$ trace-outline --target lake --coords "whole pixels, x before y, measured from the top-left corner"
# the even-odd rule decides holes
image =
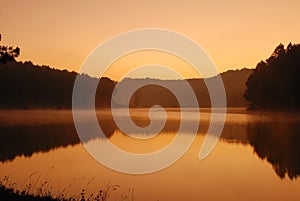
[[[7,111],[0,111],[0,178],[9,177],[5,182],[19,189],[29,188],[29,192],[36,193],[40,189],[67,196],[79,197],[83,188],[87,195],[110,186],[111,191],[110,200],[121,200],[121,196],[129,195],[128,199],[133,198],[138,201],[178,201],[187,200],[191,201],[206,200],[238,201],[269,200],[275,201],[290,200],[300,200],[300,117],[299,113],[263,112],[246,112],[244,108],[229,108],[224,127],[220,140],[208,157],[203,160],[198,159],[199,152],[207,131],[210,120],[211,114],[209,109],[201,109],[199,126],[197,134],[191,147],[181,158],[172,165],[160,171],[148,174],[135,175],[117,172],[101,164],[93,158],[84,147],[76,133],[72,117],[72,112],[63,110]],[[132,138],[120,131],[112,119],[110,111],[106,110],[97,111],[97,115],[101,128],[111,143],[128,152],[137,154],[153,152],[163,148],[174,140],[180,124],[180,111],[176,109],[168,109],[166,113],[168,117],[165,127],[159,134],[146,140]],[[144,109],[132,109],[131,118],[137,125],[144,126],[149,125],[148,110]],[[103,143],[105,139],[101,137],[88,139],[85,143],[90,144],[98,142]],[[147,133],[134,133],[133,136],[147,136]],[[186,129],[185,138],[191,137],[190,131]],[[192,114],[195,110],[186,111]],[[191,118],[186,121],[196,121]],[[121,108],[118,115],[122,115]],[[106,153],[108,157],[111,153]]]

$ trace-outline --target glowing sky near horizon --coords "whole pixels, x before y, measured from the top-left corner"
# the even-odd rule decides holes
[[[113,0],[107,1],[99,0],[83,1],[63,0],[57,1],[35,0],[17,1],[1,1],[0,16],[0,23],[2,38],[1,45],[12,45],[21,47],[21,56],[17,59],[22,61],[31,60],[34,64],[47,65],[56,68],[78,71],[81,65],[93,49],[106,40],[120,33],[134,29],[147,28],[158,28],[169,29],[183,34],[195,41],[205,49],[215,63],[219,71],[223,72],[229,69],[237,69],[246,67],[253,68],[261,60],[268,58],[276,46],[281,42],[286,45],[290,42],[299,44],[300,22],[300,0],[267,0],[263,1],[257,0],[248,1],[232,0],[171,0],[159,1],[155,0],[147,1],[136,0],[118,1]],[[188,72],[187,77],[194,77],[193,71]],[[110,77],[118,79],[112,70]]]

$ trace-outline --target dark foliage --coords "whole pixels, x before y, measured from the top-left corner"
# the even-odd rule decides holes
[[[78,74],[75,72],[70,72],[66,70],[59,70],[44,66],[33,65],[31,62],[16,62],[12,61],[4,64],[0,64],[0,108],[5,109],[43,109],[47,108],[60,109],[70,109],[72,106],[72,94],[74,82]],[[132,96],[130,106],[133,107],[150,107],[156,104],[166,107],[178,107],[178,103],[175,96],[164,88],[152,85],[141,88]],[[248,69],[242,69],[244,70],[230,71],[221,74],[225,86],[228,104],[229,107],[240,107],[245,106],[245,101],[243,98],[243,92],[245,89],[245,82],[249,75],[252,71]],[[95,102],[96,108],[103,108],[110,107],[112,96],[116,83],[108,78],[102,78],[100,79],[92,78],[86,75],[78,75],[88,83],[99,82],[96,93]],[[197,97],[200,107],[210,107],[210,101],[209,95],[203,79],[193,79],[187,80],[193,89]],[[172,86],[177,88],[180,93],[186,93],[182,89],[183,81],[177,80],[160,80],[163,84]],[[130,86],[139,85],[144,79],[126,79],[120,82],[122,86],[126,82]],[[123,106],[122,100],[116,100],[116,105]],[[188,105],[191,107],[195,107],[195,105]],[[207,78],[213,81],[214,78]]]
[[[145,108],[150,107],[156,104],[165,107],[170,107],[175,108],[179,106],[178,101],[172,92],[167,89],[157,85],[150,84],[140,88],[137,90],[135,92],[131,98],[130,107],[140,107]],[[246,102],[244,98],[243,99],[243,94],[246,88],[245,83],[247,79],[252,72],[252,70],[248,69],[243,69],[239,70],[230,70],[220,74],[221,78],[222,78],[225,89],[228,107],[246,107]],[[169,86],[169,87],[177,90],[176,92],[184,96],[189,97],[188,91],[184,87],[184,80],[165,80],[143,79],[125,79],[119,82],[119,88],[129,88],[151,82],[160,84],[163,86]],[[192,88],[194,92],[200,107],[210,107],[211,105],[209,93],[205,83],[203,79],[188,79],[187,82]],[[205,78],[205,82],[216,82],[216,77]],[[120,105],[123,105],[122,94],[119,99],[114,101]],[[187,103],[185,107],[196,107],[198,106],[191,103]]]
[[[250,104],[250,108],[266,108],[270,109],[291,110],[300,110],[300,85],[298,79],[300,72],[300,44],[290,44],[285,49],[283,44],[278,45],[273,53],[270,58],[257,64],[256,68],[253,72],[249,77],[246,83],[247,88],[244,95],[246,99]]]
[[[24,192],[20,192],[16,191],[12,188],[5,187],[4,185],[0,184],[0,200],[4,200],[19,201],[60,201],[59,199],[55,199],[50,196],[35,196],[27,194]]]
[[[53,191],[53,186],[46,186],[51,182],[44,181],[38,189],[36,193],[33,193],[31,189],[32,189],[33,183],[26,183],[24,190],[17,190],[15,187],[15,183],[9,183],[9,177],[5,176],[0,182],[0,200],[7,201],[93,201],[91,200],[98,201],[108,201],[112,193],[120,188],[120,185],[115,185],[107,184],[103,190],[100,190],[96,193],[87,194],[83,188],[79,196],[74,195],[70,197],[66,197],[63,192],[54,196]],[[133,189],[129,189],[126,195],[121,194],[120,200],[124,201],[129,200],[134,201],[134,194],[133,196],[134,191]]]
[[[11,46],[0,46],[0,64],[3,64],[10,61],[15,61],[15,58],[19,56],[20,52],[20,48],[18,47],[14,48]],[[0,42],[2,38],[2,37],[1,33],[0,36]]]
[[[64,108],[69,109],[72,105],[72,92],[75,79],[78,74],[74,72],[70,72],[66,70],[59,70],[51,68],[47,66],[40,66],[34,65],[30,62],[21,63],[21,62],[10,61],[0,65],[0,90],[1,94],[0,99],[0,108],[8,109],[11,108],[27,109],[32,108],[49,108],[62,109]],[[96,107],[109,107],[112,94],[114,88],[115,82],[107,78],[101,78],[97,89],[96,98]],[[90,82],[99,81],[98,79],[90,77],[86,75],[78,75]]]
[[[3,64],[10,61],[15,61],[15,58],[18,57],[20,53],[20,49],[18,47],[14,48],[11,46],[7,47],[9,46],[0,46],[0,64]]]

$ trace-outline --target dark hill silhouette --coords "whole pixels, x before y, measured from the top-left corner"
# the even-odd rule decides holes
[[[178,103],[175,97],[171,92],[164,88],[160,86],[156,85],[147,85],[137,90],[131,98],[130,107],[150,107],[156,104],[161,105],[165,107],[178,107]],[[232,70],[222,73],[221,74],[226,92],[227,99],[227,103],[228,107],[246,107],[246,102],[243,96],[246,87],[245,83],[247,79],[252,72],[252,70],[248,69],[244,69],[240,70]],[[130,88],[143,83],[147,83],[153,82],[162,84],[176,89],[179,93],[183,94],[187,93],[183,86],[183,80],[165,80],[143,79],[131,79],[127,78],[120,82],[118,88]],[[191,86],[195,93],[200,107],[210,107],[210,101],[209,94],[207,88],[203,79],[189,79],[188,82]],[[125,99],[123,100],[121,94],[118,100],[115,100],[119,106],[125,105]],[[211,78],[207,78],[208,81],[212,81],[217,78],[213,77]],[[187,107],[196,107],[196,105],[187,104]]]
[[[72,92],[75,79],[78,74],[75,72],[70,72],[66,70],[59,70],[51,68],[48,66],[42,66],[34,65],[30,62],[21,62],[9,61],[0,65],[0,89],[1,93],[0,108],[5,109],[26,109],[43,108],[66,109],[70,109],[72,105]],[[157,104],[167,107],[178,107],[178,103],[174,95],[164,88],[154,85],[149,85],[137,90],[131,99],[131,107],[150,107]],[[233,71],[231,70],[221,74],[224,83],[227,96],[228,107],[242,107],[247,105],[243,97],[243,93],[245,89],[245,83],[252,70],[246,69]],[[115,87],[116,83],[108,78],[101,78],[97,89],[95,103],[96,101],[96,108],[101,108],[110,107],[112,94]],[[210,101],[207,89],[202,79],[190,79],[189,82],[196,94],[200,107],[210,107]],[[156,80],[159,82],[164,82],[164,84],[176,86],[177,89],[183,93],[182,86],[183,80]],[[147,79],[125,79],[119,83],[121,85],[125,83],[134,86],[138,85]],[[88,82],[93,82],[98,81],[97,78],[92,78],[86,75],[79,75]],[[120,106],[124,105],[121,99],[116,101],[116,105]],[[190,107],[195,107],[195,105],[187,105]],[[206,78],[213,81],[214,78]]]
[[[300,87],[299,83],[300,67],[300,44],[290,44],[285,49],[283,44],[277,46],[273,53],[266,61],[262,61],[258,63],[255,69],[248,79],[246,84],[247,88],[245,93],[245,97],[248,102],[249,100],[250,109],[261,109],[261,108],[285,110],[300,110]]]
[[[10,61],[0,65],[0,92],[1,90],[0,108],[8,109],[12,108],[19,109],[44,108],[66,109],[70,109],[72,105],[72,92],[75,79],[78,74],[75,72],[70,72],[66,70],[59,70],[51,68],[48,66],[40,66],[34,65],[30,62],[24,62],[26,63]],[[98,108],[110,106],[111,95],[114,88],[115,82],[107,78],[102,78],[99,83],[96,95],[96,107]],[[82,77],[85,77],[88,82],[92,82],[96,80],[96,78],[92,78],[86,75],[78,75]]]

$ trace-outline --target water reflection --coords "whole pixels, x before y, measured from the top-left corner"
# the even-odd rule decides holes
[[[247,138],[251,146],[253,146],[254,151],[261,159],[265,159],[272,164],[274,170],[280,178],[284,178],[286,174],[291,179],[297,178],[300,174],[300,126],[299,122],[279,121],[281,122],[273,121],[269,122],[250,124],[247,125]]]
[[[69,145],[74,145],[79,143],[80,141],[75,131],[73,124],[60,124],[56,125],[29,125],[7,126],[1,126],[0,129],[1,136],[0,145],[0,161],[3,162],[13,160],[17,156],[32,156],[33,153],[43,152],[47,152],[53,149],[61,147],[65,147]]]
[[[12,161],[15,157],[20,156],[31,157],[34,153],[45,152],[62,147],[73,146],[80,143],[80,140],[78,136],[73,122],[72,121],[72,116],[70,112],[66,113],[62,113],[48,114],[37,112],[35,117],[25,117],[25,119],[20,120],[20,118],[12,124],[10,120],[15,120],[15,115],[9,115],[7,119],[3,117],[4,121],[0,122],[0,162]],[[111,137],[115,131],[116,127],[110,116],[107,114],[99,119],[99,124],[107,138]],[[87,138],[87,141],[93,139]]]
[[[269,162],[278,176],[283,179],[287,174],[290,179],[296,179],[300,174],[300,121],[293,119],[288,119],[284,118],[278,119],[262,117],[259,115],[254,116],[249,114],[229,114],[220,140],[222,140],[228,143],[238,143],[252,146],[254,151],[258,157]],[[0,161],[5,162],[13,160],[16,156],[25,156],[29,157],[38,152],[46,152],[61,147],[72,146],[80,143],[72,119],[71,114],[68,114],[68,121],[49,122],[24,124],[19,125],[9,124],[0,124]],[[115,133],[120,133],[110,115],[110,114],[98,118],[101,128],[109,139]],[[164,133],[176,133],[179,127],[180,120],[176,111],[170,111],[168,120],[163,130]],[[209,125],[209,113],[203,114],[197,134],[205,134]],[[133,118],[135,123],[141,126],[145,126],[150,123],[147,115],[138,115]],[[184,131],[188,134],[189,130]]]

